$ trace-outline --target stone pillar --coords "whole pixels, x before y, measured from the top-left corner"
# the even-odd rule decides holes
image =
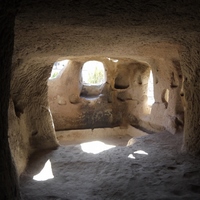
[[[16,1],[12,0],[6,1],[0,1],[0,60],[0,66],[1,70],[0,77],[0,200],[17,200],[21,199],[18,184],[16,172],[13,162],[9,146],[8,139],[8,110],[10,91],[11,67],[12,58],[14,42],[14,23],[16,11]]]
[[[183,81],[181,93],[184,109],[185,117],[184,115],[185,120],[184,129],[184,138],[183,149],[190,153],[194,155],[200,155],[200,45],[200,41],[191,41],[190,46],[191,47],[186,50],[181,52],[181,65],[183,73]]]

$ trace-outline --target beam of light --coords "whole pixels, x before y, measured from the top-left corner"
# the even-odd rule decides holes
[[[41,169],[40,173],[34,176],[33,177],[34,180],[39,181],[45,181],[49,179],[53,179],[54,177],[53,172],[52,174],[52,169],[50,160],[47,160],[47,161],[44,166],[42,170]]]
[[[128,158],[133,159],[134,159],[136,158],[132,155],[134,154],[129,154]]]
[[[80,144],[81,146],[82,151],[87,152],[85,153],[90,153],[97,154],[106,150],[116,147],[117,146],[112,145],[108,145],[102,142],[98,141],[91,141],[93,142],[89,142]]]
[[[133,153],[136,154],[148,155],[148,153],[142,150],[138,150]]]

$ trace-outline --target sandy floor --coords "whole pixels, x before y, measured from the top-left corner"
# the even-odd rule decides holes
[[[111,142],[114,136],[110,137],[108,143],[113,145],[122,144],[97,154],[83,152],[84,148],[79,144],[68,145],[60,146],[57,150],[49,152],[44,152],[39,154],[35,154],[30,161],[29,166],[21,178],[21,191],[25,200],[160,200],[200,200],[200,160],[185,154],[181,153],[182,134],[173,135],[166,133],[161,133],[143,136],[136,139],[134,144],[130,146],[121,146],[129,141],[127,136],[127,142],[121,137],[116,138]],[[47,161],[51,164],[53,178],[45,181],[39,181],[33,180],[33,176],[39,173]],[[107,143],[104,137],[104,143]],[[65,144],[65,139],[62,143]],[[60,139],[62,138],[60,133]]]

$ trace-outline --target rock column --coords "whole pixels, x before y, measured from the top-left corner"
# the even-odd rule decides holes
[[[184,107],[184,111],[185,115],[184,118],[185,123],[184,128],[184,142],[183,146],[186,151],[195,155],[199,155],[200,153],[200,49],[199,44],[200,41],[195,41],[189,44],[191,48],[189,48],[181,53],[181,65],[183,72],[183,82],[181,94]]]
[[[0,66],[1,70],[0,77],[0,200],[20,200],[20,195],[15,167],[13,162],[9,146],[8,139],[8,110],[10,91],[11,67],[12,58],[14,42],[14,23],[16,11],[16,5],[17,1],[10,0],[6,1],[0,1],[0,48],[1,46],[0,53]]]

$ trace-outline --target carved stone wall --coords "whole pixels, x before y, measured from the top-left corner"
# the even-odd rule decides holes
[[[66,90],[58,91],[53,93],[53,81],[49,82],[50,93],[49,98],[56,129],[113,126],[125,126],[129,124],[148,131],[160,131],[165,129],[173,133],[181,131],[184,124],[184,146],[186,150],[195,154],[199,154],[199,106],[200,97],[198,89],[199,49],[200,16],[199,11],[199,3],[195,1],[166,1],[120,1],[94,1],[82,0],[77,2],[69,0],[47,1],[32,0],[28,1],[22,0],[21,5],[15,23],[15,38],[13,62],[13,69],[11,85],[10,124],[9,133],[12,152],[17,156],[14,139],[19,145],[22,137],[28,153],[23,154],[25,158],[32,152],[45,148],[57,147],[57,143],[47,98],[47,82],[53,63],[61,58],[66,58],[72,61],[67,70],[67,80],[61,77],[56,84],[66,86]],[[107,71],[107,80],[102,91],[102,95],[95,100],[88,100],[79,94],[83,87],[80,83],[80,70],[82,63],[91,59],[102,61]],[[146,105],[147,96],[146,91],[149,69],[153,69],[155,101],[150,110]],[[118,59],[118,63],[111,63],[106,57]],[[184,110],[179,94],[181,87],[183,96]],[[15,137],[20,130],[19,139]],[[17,169],[22,172],[22,166]],[[183,86],[182,85],[182,77],[184,77]]]
[[[145,130],[149,132],[167,130],[172,133],[175,133],[183,130],[183,115],[184,113],[182,103],[180,97],[180,92],[182,80],[182,75],[178,58],[176,60],[164,59],[159,59],[152,61],[150,66],[147,62],[141,62],[131,59],[119,59],[115,61],[117,59],[103,58],[95,58],[104,64],[107,75],[106,83],[101,85],[102,89],[100,93],[98,87],[92,86],[88,86],[87,90],[91,87],[91,90],[95,90],[100,94],[94,97],[86,96],[81,96],[84,85],[81,80],[81,72],[83,64],[88,60],[92,60],[92,58],[80,58],[78,57],[73,59],[60,73],[57,78],[48,81],[49,91],[49,101],[56,129],[57,130],[93,128],[108,127],[132,125]],[[155,102],[151,107],[147,103],[148,98],[147,94],[150,71],[151,69],[153,71],[154,81],[154,88]],[[168,95],[167,100],[165,95]]]
[[[9,133],[10,139],[9,139],[11,151],[12,151],[19,175],[25,168],[29,157],[33,152],[38,151],[45,149],[52,149],[58,146],[51,114],[49,108],[47,96],[47,81],[51,70],[50,66],[45,65],[45,60],[40,60],[39,62],[35,60],[29,60],[24,63],[20,63],[18,66],[14,65],[15,68],[12,73],[11,90],[11,97],[9,111]]]

